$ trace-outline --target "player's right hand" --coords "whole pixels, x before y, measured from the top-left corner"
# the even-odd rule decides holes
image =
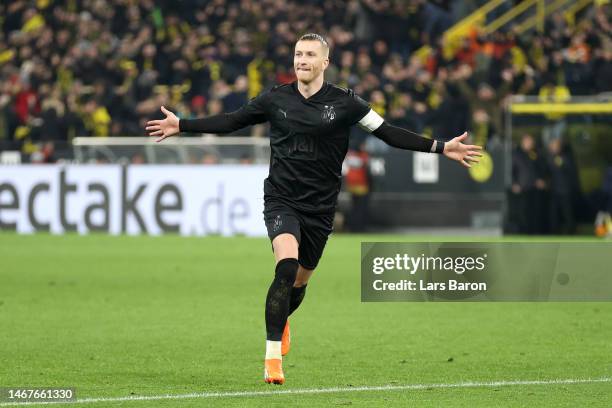
[[[175,135],[179,133],[179,119],[175,114],[168,110],[163,106],[161,106],[161,110],[166,116],[166,118],[162,120],[156,120],[148,121],[145,129],[149,132],[149,136],[160,136],[154,141],[160,142],[166,138]]]

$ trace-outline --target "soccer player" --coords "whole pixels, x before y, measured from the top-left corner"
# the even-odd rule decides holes
[[[468,167],[478,162],[480,146],[462,144],[467,137],[465,133],[445,143],[420,136],[407,130],[390,125],[362,99],[351,91],[324,81],[324,72],[329,64],[329,47],[327,41],[319,34],[305,34],[295,43],[294,68],[297,80],[291,84],[279,85],[263,92],[237,111],[191,120],[178,119],[173,113],[161,106],[166,119],[147,121],[146,130],[159,141],[182,132],[209,133],[229,133],[254,124],[270,122],[271,128],[270,142],[271,152],[269,175],[264,184],[264,218],[276,262],[274,278],[267,294],[265,305],[265,321],[267,334],[264,378],[267,383],[283,384],[285,379],[282,367],[282,356],[289,352],[290,338],[288,318],[300,305],[304,297],[307,284],[320,259],[328,237],[332,231],[333,219],[341,184],[341,169],[343,160],[347,152],[350,126],[357,124],[390,145],[401,149],[442,154]]]

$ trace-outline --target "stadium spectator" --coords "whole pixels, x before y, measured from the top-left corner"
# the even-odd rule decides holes
[[[545,158],[538,150],[533,136],[529,134],[525,134],[521,137],[520,144],[512,155],[512,182],[510,202],[513,220],[516,224],[517,232],[521,234],[541,234],[545,232],[548,223],[546,219],[548,198],[546,181],[547,165]]]
[[[130,163],[133,165],[137,165],[146,164],[146,160],[144,155],[143,154],[139,152],[140,153],[135,153],[131,158],[131,159]]]
[[[603,191],[606,196],[606,202],[604,208],[604,210],[611,214],[612,214],[612,165],[606,169],[605,177],[603,184]]]
[[[346,168],[345,181],[346,189],[351,196],[351,206],[349,214],[347,216],[347,225],[350,231],[355,232],[363,232],[367,229],[369,222],[369,201],[371,189],[369,165],[369,155],[366,149],[365,143],[361,143],[356,149],[349,149],[346,156],[345,162]]]
[[[548,170],[550,177],[550,188],[551,194],[549,210],[551,232],[554,234],[573,234],[575,231],[575,219],[573,207],[573,198],[579,190],[578,174],[573,156],[571,151],[567,145],[564,146],[560,138],[554,138],[547,144],[547,158]]]

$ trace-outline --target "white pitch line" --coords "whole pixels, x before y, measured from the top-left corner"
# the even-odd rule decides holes
[[[303,389],[294,389],[262,391],[209,392],[182,394],[173,395],[169,394],[162,395],[94,398],[86,398],[68,402],[8,402],[0,403],[0,407],[23,406],[27,405],[86,404],[108,402],[143,401],[212,398],[239,397],[250,397],[284,395],[313,394],[340,393],[370,391],[385,391],[465,388],[488,387],[486,388],[524,385],[528,386],[535,385],[564,385],[612,382],[612,377],[601,377],[603,378],[535,380],[519,380],[484,382],[469,382],[453,383],[392,385],[376,386],[337,387],[325,388]]]

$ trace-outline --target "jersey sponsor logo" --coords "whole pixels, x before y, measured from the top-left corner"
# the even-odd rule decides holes
[[[293,132],[289,132],[285,140],[282,145],[280,153],[281,156],[290,157],[293,159],[304,160],[317,160],[317,145],[316,140],[314,137],[307,135]]]
[[[321,115],[323,122],[327,124],[331,123],[336,117],[336,113],[333,105],[325,105],[323,111]]]
[[[296,134],[292,132],[290,135],[291,137],[287,146],[288,150],[287,151],[288,156],[295,159],[312,160],[316,160],[317,156],[316,152],[317,150],[316,142],[315,138],[307,135],[300,134]]]

